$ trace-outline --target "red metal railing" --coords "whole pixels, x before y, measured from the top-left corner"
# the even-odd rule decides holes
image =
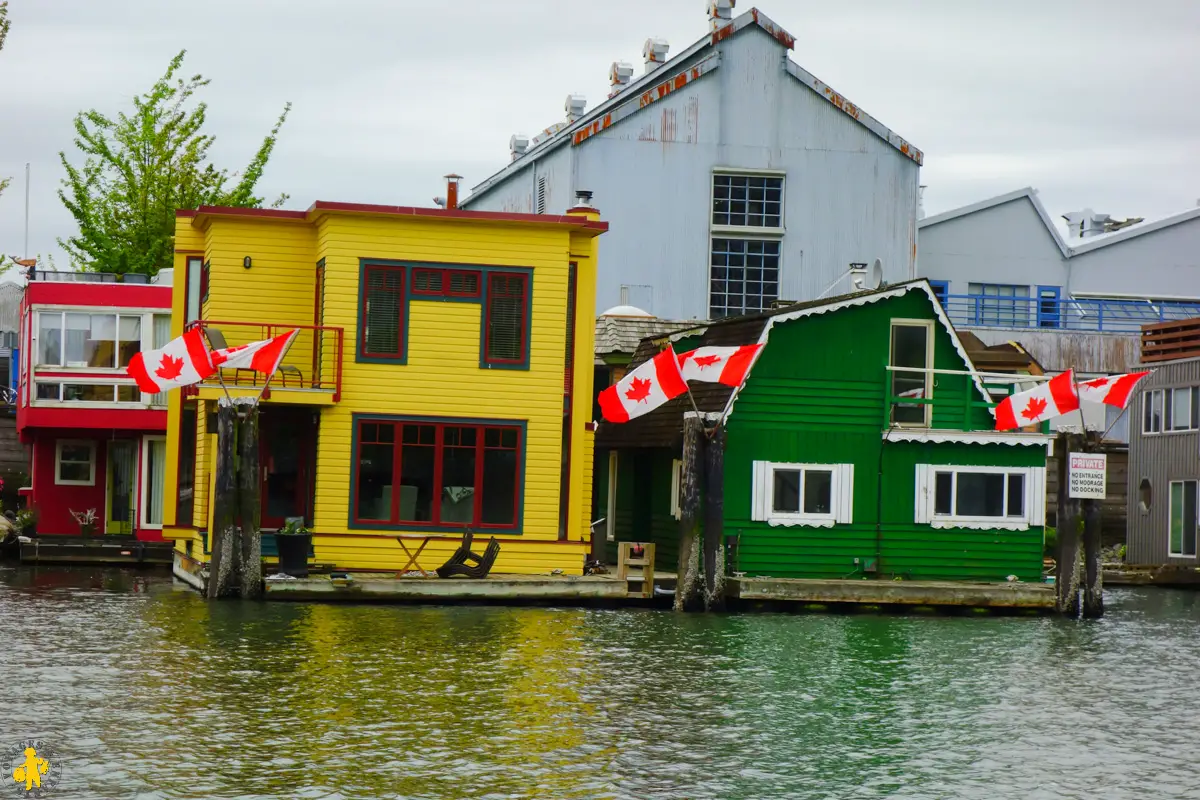
[[[271,338],[292,330],[299,330],[298,334],[270,383],[271,391],[297,389],[331,391],[335,402],[340,400],[342,378],[344,329],[339,327],[292,324],[199,320],[189,324],[188,328],[199,328],[204,331],[213,349],[242,345]],[[254,387],[263,385],[267,377],[250,369],[223,369],[220,374],[205,381],[204,385],[216,385],[223,381],[228,387]]]

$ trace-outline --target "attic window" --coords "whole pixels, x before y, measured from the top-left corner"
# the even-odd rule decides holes
[[[537,180],[536,205],[536,214],[546,214],[546,177],[539,177]]]

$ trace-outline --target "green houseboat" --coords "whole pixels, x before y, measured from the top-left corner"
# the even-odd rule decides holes
[[[690,384],[695,405],[708,427],[725,425],[723,524],[727,572],[750,577],[988,582],[1041,582],[1046,498],[1046,464],[1053,438],[1038,430],[996,433],[991,408],[997,398],[1016,390],[1013,377],[978,373],[927,282],[922,280],[710,323],[677,333],[642,340],[634,359],[636,365],[671,343],[679,354],[700,346],[766,345],[739,391],[717,384]],[[682,435],[685,414],[696,412],[686,395],[633,422],[598,426],[595,518],[606,518],[607,560],[611,564],[616,541],[656,542],[657,569],[676,570]]]

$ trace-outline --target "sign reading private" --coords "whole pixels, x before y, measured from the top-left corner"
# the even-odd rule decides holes
[[[1107,455],[1090,453],[1070,453],[1068,467],[1068,498],[1093,499],[1106,499],[1106,477]]]

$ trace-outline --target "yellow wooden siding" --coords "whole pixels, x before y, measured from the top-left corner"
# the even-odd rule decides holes
[[[212,467],[215,459],[216,435],[206,433],[207,425],[207,415],[216,409],[210,404],[200,402],[198,406],[195,473],[194,482],[193,525],[198,528],[207,528],[210,508]]]
[[[589,546],[579,542],[562,543],[524,538],[516,540],[499,535],[502,547],[492,572],[500,574],[545,574],[557,569],[568,575],[580,575]],[[315,563],[335,564],[343,569],[398,571],[407,565],[408,557],[393,536],[321,536],[318,532],[314,537]],[[458,547],[457,540],[438,540],[429,542],[418,561],[423,569],[432,570],[444,563]],[[475,536],[473,548],[476,553],[483,553],[489,536],[479,531]],[[405,541],[409,551],[416,551],[421,541]]]

